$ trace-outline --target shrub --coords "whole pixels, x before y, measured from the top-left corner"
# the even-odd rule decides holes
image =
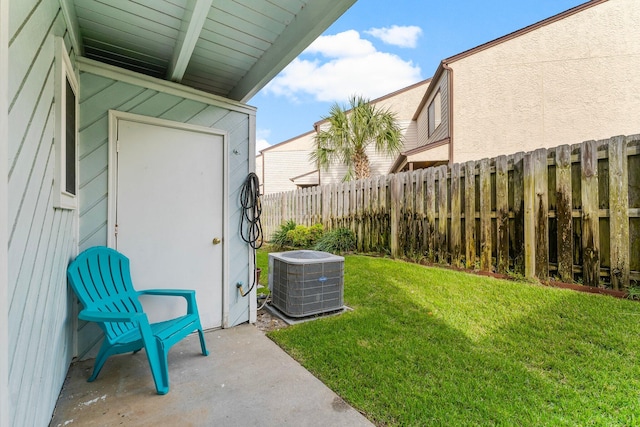
[[[316,224],[310,227],[302,225],[297,225],[294,229],[287,231],[287,239],[290,243],[290,245],[299,248],[311,248],[318,240],[322,235],[324,231],[321,224]]]
[[[295,221],[289,220],[284,223],[280,225],[280,227],[273,235],[271,239],[271,244],[277,248],[283,248],[287,246],[290,246],[292,242],[289,239],[287,235],[289,231],[295,229],[296,225]]]
[[[319,239],[314,248],[316,250],[339,254],[345,252],[353,251],[356,246],[356,239],[354,234],[349,228],[338,228],[327,232]]]
[[[310,240],[310,245],[315,245],[316,242],[321,238],[324,233],[324,229],[322,224],[315,224],[309,228]]]
[[[309,228],[303,225],[298,225],[292,230],[288,231],[286,236],[291,245],[295,247],[301,248],[305,248],[309,246],[310,240],[310,235]]]

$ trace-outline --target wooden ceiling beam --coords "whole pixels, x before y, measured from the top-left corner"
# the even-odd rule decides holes
[[[167,79],[177,82],[180,82],[184,76],[186,70],[210,10],[213,0],[191,0],[188,2],[189,6],[185,11],[180,32],[167,73]]]

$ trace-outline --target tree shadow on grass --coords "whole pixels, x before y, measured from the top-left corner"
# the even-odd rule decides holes
[[[271,337],[342,397],[378,424],[395,425],[565,425],[594,424],[621,425],[630,420],[630,411],[608,412],[614,402],[600,401],[602,408],[595,411],[581,411],[579,406],[588,404],[594,392],[590,388],[582,397],[580,387],[588,387],[585,381],[577,381],[584,369],[580,358],[590,358],[589,354],[570,354],[576,351],[593,351],[593,346],[608,347],[611,341],[594,340],[593,331],[575,334],[576,322],[588,322],[599,301],[586,303],[577,295],[567,291],[559,297],[537,301],[534,309],[514,317],[512,322],[492,330],[480,339],[471,339],[457,327],[443,320],[426,301],[416,302],[415,294],[393,276],[385,277],[375,264],[359,260],[357,272],[344,280],[350,285],[345,296],[355,307],[355,311],[341,316],[303,324],[272,333]],[[616,382],[615,386],[627,393],[626,406],[637,400],[637,386]],[[624,371],[640,378],[631,361]],[[620,350],[612,348],[599,355],[608,356]],[[619,358],[630,357],[633,352],[621,352]],[[607,398],[606,393],[600,393],[599,398]],[[607,382],[607,374],[599,382]],[[574,315],[576,306],[581,315]],[[580,310],[586,304],[590,309]]]

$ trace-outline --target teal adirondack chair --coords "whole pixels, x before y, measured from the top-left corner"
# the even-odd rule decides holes
[[[195,297],[195,290],[170,290],[166,289],[135,291],[130,276],[129,259],[115,250],[105,247],[93,247],[82,252],[69,266],[67,272],[69,281],[84,308],[79,314],[80,319],[98,323],[105,336],[94,366],[93,373],[88,381],[95,380],[107,359],[114,354],[140,351],[144,346],[158,394],[166,394],[169,390],[167,355],[172,346],[194,331],[198,332],[203,356],[208,355]],[[139,295],[177,296],[184,297],[187,302],[187,312],[184,316],[161,322],[150,324],[138,299]]]

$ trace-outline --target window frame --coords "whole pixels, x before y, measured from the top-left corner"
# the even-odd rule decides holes
[[[442,101],[441,92],[439,88],[431,101],[428,106],[427,116],[428,126],[428,135],[430,138],[442,122]]]
[[[57,36],[54,41],[55,45],[55,130],[54,140],[55,148],[54,194],[53,207],[60,209],[76,209],[78,205],[77,201],[78,187],[78,87],[78,82],[63,39]],[[68,134],[74,137],[73,172],[74,181],[72,191],[68,191],[67,178],[69,163],[67,156]],[[73,92],[74,100],[74,128],[72,133],[67,133],[67,103],[68,87]]]

